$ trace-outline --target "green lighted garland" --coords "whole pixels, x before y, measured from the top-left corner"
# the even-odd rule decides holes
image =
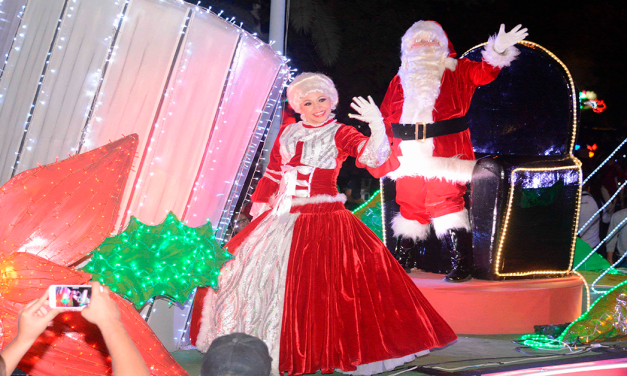
[[[519,340],[523,345],[536,348],[545,349],[557,349],[565,347],[566,341],[566,336],[570,334],[571,337],[579,338],[580,336],[575,333],[570,333],[571,329],[577,324],[585,320],[592,319],[591,313],[597,305],[607,303],[605,298],[616,290],[626,285],[627,281],[625,281],[617,285],[595,301],[588,310],[566,328],[559,337],[554,339],[549,336],[543,335],[531,334],[523,335]]]
[[[383,231],[381,213],[380,190],[377,190],[368,201],[367,201],[351,212],[371,230],[376,234],[379,239],[383,240]]]
[[[380,190],[376,190],[369,199],[351,212],[353,214],[355,214],[361,210],[366,207],[376,198],[378,198],[378,196],[380,192]]]
[[[198,228],[187,227],[171,211],[162,223],[156,226],[147,225],[132,217],[128,226],[121,234],[107,238],[97,249],[92,252],[93,257],[83,270],[92,273],[92,280],[97,280],[131,301],[139,308],[148,300],[160,294],[182,304],[196,286],[208,286],[217,291],[218,279],[222,265],[233,257],[216,242],[212,227],[210,222]]]

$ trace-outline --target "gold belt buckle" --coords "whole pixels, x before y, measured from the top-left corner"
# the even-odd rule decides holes
[[[426,129],[427,123],[423,122],[417,122],[415,125],[415,140],[417,141],[424,142],[426,139]],[[423,131],[422,136],[423,137],[419,138],[419,125],[422,124],[423,126]]]

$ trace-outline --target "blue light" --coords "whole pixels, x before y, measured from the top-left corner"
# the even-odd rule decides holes
[[[574,148],[575,151],[580,149],[581,147],[581,145],[576,144]]]

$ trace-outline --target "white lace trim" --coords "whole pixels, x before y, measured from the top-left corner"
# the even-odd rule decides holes
[[[365,142],[365,149],[361,155],[358,159],[359,162],[369,167],[374,168],[381,166],[388,159],[391,152],[391,149],[386,137],[384,142],[377,143],[372,137],[369,140],[361,142],[358,149],[359,151],[363,148]]]

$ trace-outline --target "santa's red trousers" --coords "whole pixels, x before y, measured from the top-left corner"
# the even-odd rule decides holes
[[[464,210],[464,195],[467,189],[466,184],[453,183],[439,178],[432,178],[428,179],[418,176],[406,176],[396,179],[396,201],[400,206],[400,211],[403,218],[411,220],[416,220],[422,224],[429,224],[432,218],[458,212]]]

